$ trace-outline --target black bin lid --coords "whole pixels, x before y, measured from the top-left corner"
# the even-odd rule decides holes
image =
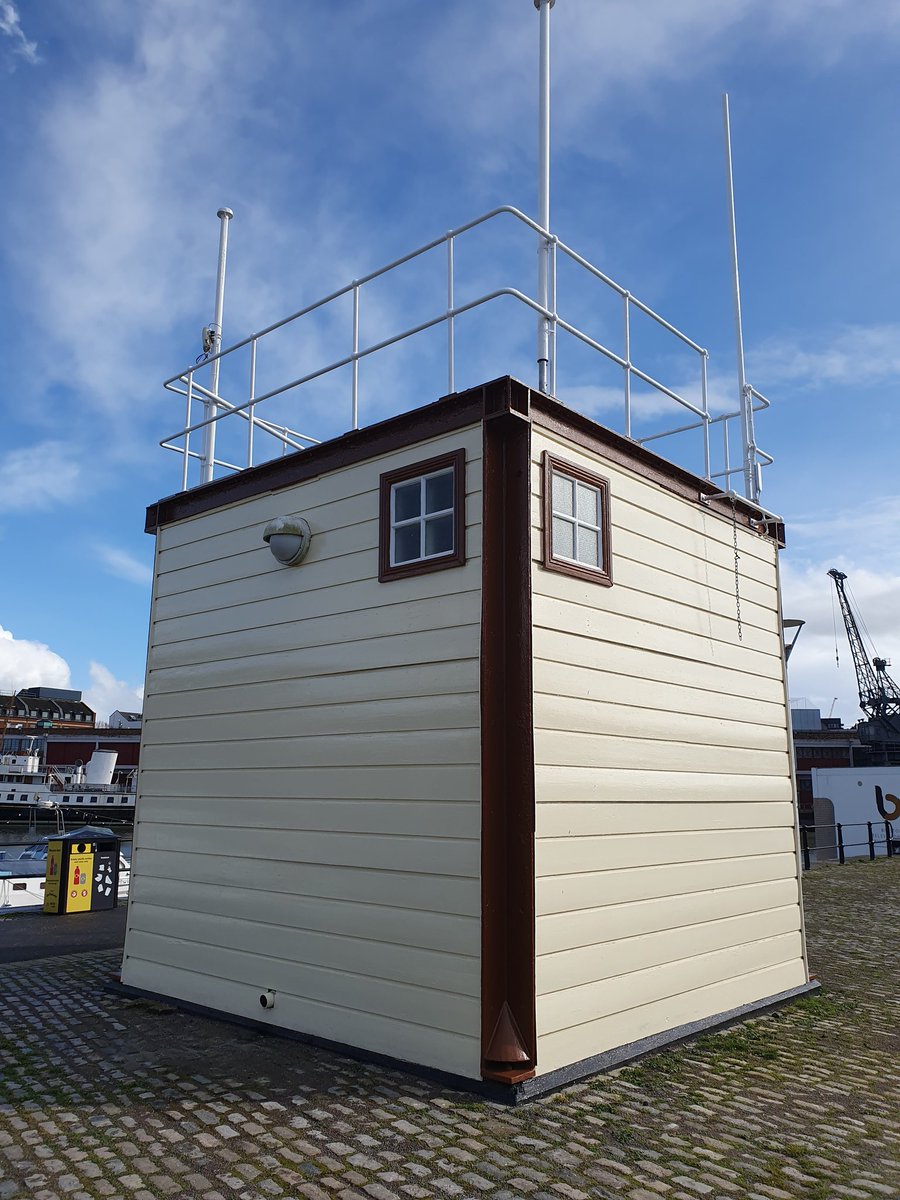
[[[113,849],[119,846],[121,838],[108,827],[86,825],[77,829],[66,832],[62,834],[46,835],[43,840],[48,841],[61,841],[73,843],[96,843],[99,849]]]

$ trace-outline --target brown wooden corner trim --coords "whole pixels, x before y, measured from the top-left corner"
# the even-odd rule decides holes
[[[530,1077],[536,1067],[534,838],[535,816],[532,668],[531,561],[530,553],[531,441],[528,414],[531,393],[524,385],[512,384],[485,406],[484,436],[482,653],[481,658],[482,831],[482,1077],[511,1084]]]
[[[465,449],[461,448],[381,474],[379,484],[379,582],[410,577],[462,565],[466,562],[465,527],[466,471]],[[437,558],[424,559],[397,565],[391,564],[391,491],[394,484],[448,468],[453,468],[454,521],[454,550]]]

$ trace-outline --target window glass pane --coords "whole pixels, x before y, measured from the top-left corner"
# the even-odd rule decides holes
[[[425,484],[426,499],[425,504],[425,513],[431,513],[453,508],[453,471],[448,472],[426,479]]]
[[[573,499],[574,483],[572,479],[553,472],[552,477],[552,507],[554,512],[570,515],[574,515]]]
[[[574,558],[574,524],[554,516],[553,520],[552,549],[554,554],[563,557]]]
[[[411,525],[401,527],[394,530],[394,549],[393,562],[397,564],[415,560],[421,558],[421,526],[418,522]]]
[[[577,516],[580,521],[593,525],[599,525],[599,493],[597,489],[582,483],[577,483]]]
[[[578,561],[593,566],[599,566],[599,539],[596,531],[578,526],[578,550],[577,557]]]
[[[400,521],[419,516],[421,508],[421,481],[417,479],[408,483],[395,484],[393,489],[394,499],[394,521]]]
[[[441,517],[430,519],[425,522],[425,555],[429,556],[441,553],[450,553],[453,549],[453,517],[450,513]]]

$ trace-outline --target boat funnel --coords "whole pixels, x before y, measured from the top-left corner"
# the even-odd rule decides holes
[[[97,750],[93,754],[85,769],[86,785],[90,787],[96,786],[101,787],[111,785],[114,770],[118,755],[118,751],[105,751]]]

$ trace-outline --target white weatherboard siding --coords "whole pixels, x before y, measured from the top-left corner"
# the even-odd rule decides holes
[[[631,471],[536,430],[533,445],[534,690],[536,778],[536,909],[538,1074],[805,983],[785,696],[783,684],[775,546],[739,527],[742,639],[738,639],[732,524]],[[544,449],[610,479],[613,587],[606,588],[541,568],[540,459]]]
[[[481,425],[173,524],[159,530],[135,844],[136,857],[123,976],[124,983],[418,1063],[477,1078],[480,1066],[480,811]],[[378,583],[378,486],[380,473],[461,447],[466,447],[467,563],[461,567],[408,579]],[[279,566],[261,539],[267,521],[282,514],[304,515],[313,529],[311,550],[301,566]],[[257,997],[268,988],[277,992],[275,1009],[262,1010]]]

